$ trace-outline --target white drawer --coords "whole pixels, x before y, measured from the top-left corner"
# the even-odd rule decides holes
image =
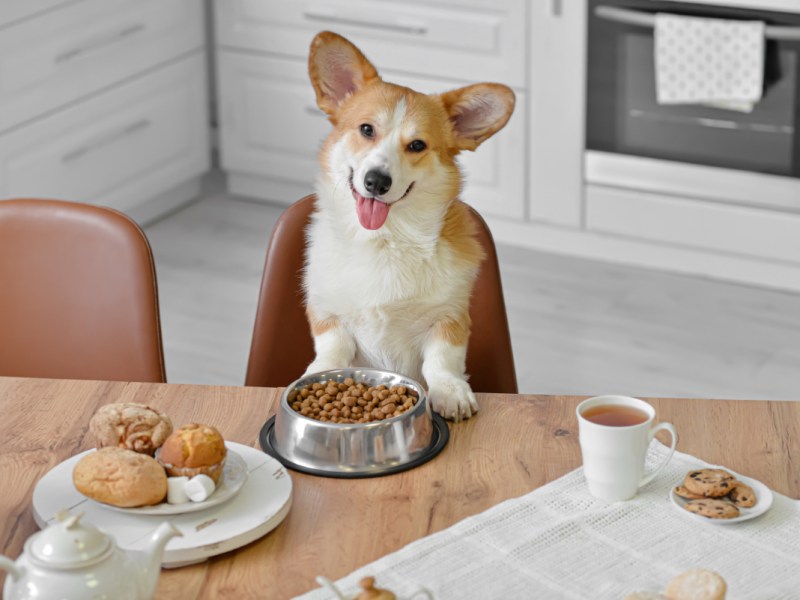
[[[218,73],[217,77],[221,143],[221,164],[225,170],[305,184],[311,189],[319,169],[316,157],[321,142],[330,130],[330,124],[324,114],[317,109],[315,95],[306,75],[306,63],[294,60],[220,52],[218,56]]]
[[[222,164],[224,170],[294,183],[312,188],[319,168],[317,154],[321,142],[331,129],[326,117],[316,108],[314,91],[308,80],[305,61],[246,55],[222,51],[218,55],[218,84],[220,105]],[[463,152],[460,160],[466,174],[466,182],[462,198],[483,213],[517,219],[524,217],[525,189],[524,144],[526,100],[524,94],[518,94],[515,113],[505,128],[473,153]],[[386,72],[386,79],[427,93],[444,91],[460,86],[464,82],[423,80]]]
[[[66,199],[110,206],[125,211],[207,170],[209,159],[205,58],[202,52],[197,53],[117,88],[0,137],[0,197],[34,197]]]
[[[588,185],[586,189],[587,212],[586,217],[588,230],[617,234],[644,240],[762,259],[776,260],[800,264],[800,214],[709,202],[697,199],[675,197],[603,186]]]
[[[311,40],[318,31],[326,29],[338,32],[357,44],[379,70],[392,70],[417,74],[448,77],[468,81],[497,81],[515,87],[525,87],[526,44],[525,33],[527,8],[525,0],[460,0],[416,2],[397,2],[389,0],[217,0],[217,41],[224,47],[258,50],[306,58]]]
[[[0,30],[0,132],[137,74],[202,46],[204,38],[202,0],[138,0],[85,0],[48,12],[37,18]]]
[[[2,0],[0,3],[0,28],[21,20],[31,17],[60,5],[68,4],[70,1],[74,2],[75,0]]]

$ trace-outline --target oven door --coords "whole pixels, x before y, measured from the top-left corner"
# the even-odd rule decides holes
[[[800,21],[800,14],[744,9],[666,1],[636,0],[590,0],[587,93],[586,179],[590,183],[627,187],[681,195],[724,200],[800,211]],[[658,12],[727,19],[761,20],[767,22],[763,97],[749,113],[696,104],[668,105],[657,103],[654,46],[654,14]]]

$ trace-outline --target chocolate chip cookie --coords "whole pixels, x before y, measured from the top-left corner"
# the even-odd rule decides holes
[[[754,491],[750,486],[738,481],[731,491],[729,497],[734,504],[739,507],[746,508],[753,507],[756,503],[756,496]]]
[[[674,493],[679,496],[685,499],[701,499],[707,497],[703,495],[690,492],[684,485],[679,485],[674,488]]]
[[[676,599],[687,598],[702,600],[724,600],[727,590],[727,585],[724,579],[717,573],[704,569],[695,568],[676,576],[669,584],[666,590],[667,597]]]
[[[728,494],[733,488],[737,482],[733,475],[722,469],[705,468],[689,471],[684,480],[684,486],[689,492],[706,497],[719,497]]]
[[[683,506],[688,511],[712,519],[730,519],[738,517],[740,513],[739,509],[733,504],[727,501],[713,498],[691,500]]]
[[[635,592],[625,596],[624,600],[724,600],[727,592],[727,585],[724,579],[717,573],[704,569],[694,568],[680,574],[673,578],[664,592],[644,591]]]

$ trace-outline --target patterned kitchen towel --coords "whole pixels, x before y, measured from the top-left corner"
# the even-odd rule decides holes
[[[691,17],[657,12],[655,16],[655,63],[657,100],[661,104],[701,104],[749,112],[762,97],[764,73],[765,25],[762,21],[741,21]]]

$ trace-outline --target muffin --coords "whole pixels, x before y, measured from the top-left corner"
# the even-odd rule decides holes
[[[152,407],[135,403],[115,403],[105,405],[99,408],[90,421],[89,427],[94,436],[98,448],[111,447],[118,447],[153,456],[157,448],[161,446],[173,430],[172,422],[169,417]]]
[[[164,468],[152,457],[123,448],[113,447],[106,447],[90,453],[80,459],[73,469],[73,484],[80,493],[96,501],[120,507],[128,508],[155,505],[163,501],[167,492],[167,478]]]
[[[186,476],[191,477],[201,474],[211,477],[217,485],[222,474],[227,452],[223,438],[217,429],[212,426],[195,423],[186,425],[175,431],[168,437],[157,453],[156,457],[169,476],[174,477]]]

